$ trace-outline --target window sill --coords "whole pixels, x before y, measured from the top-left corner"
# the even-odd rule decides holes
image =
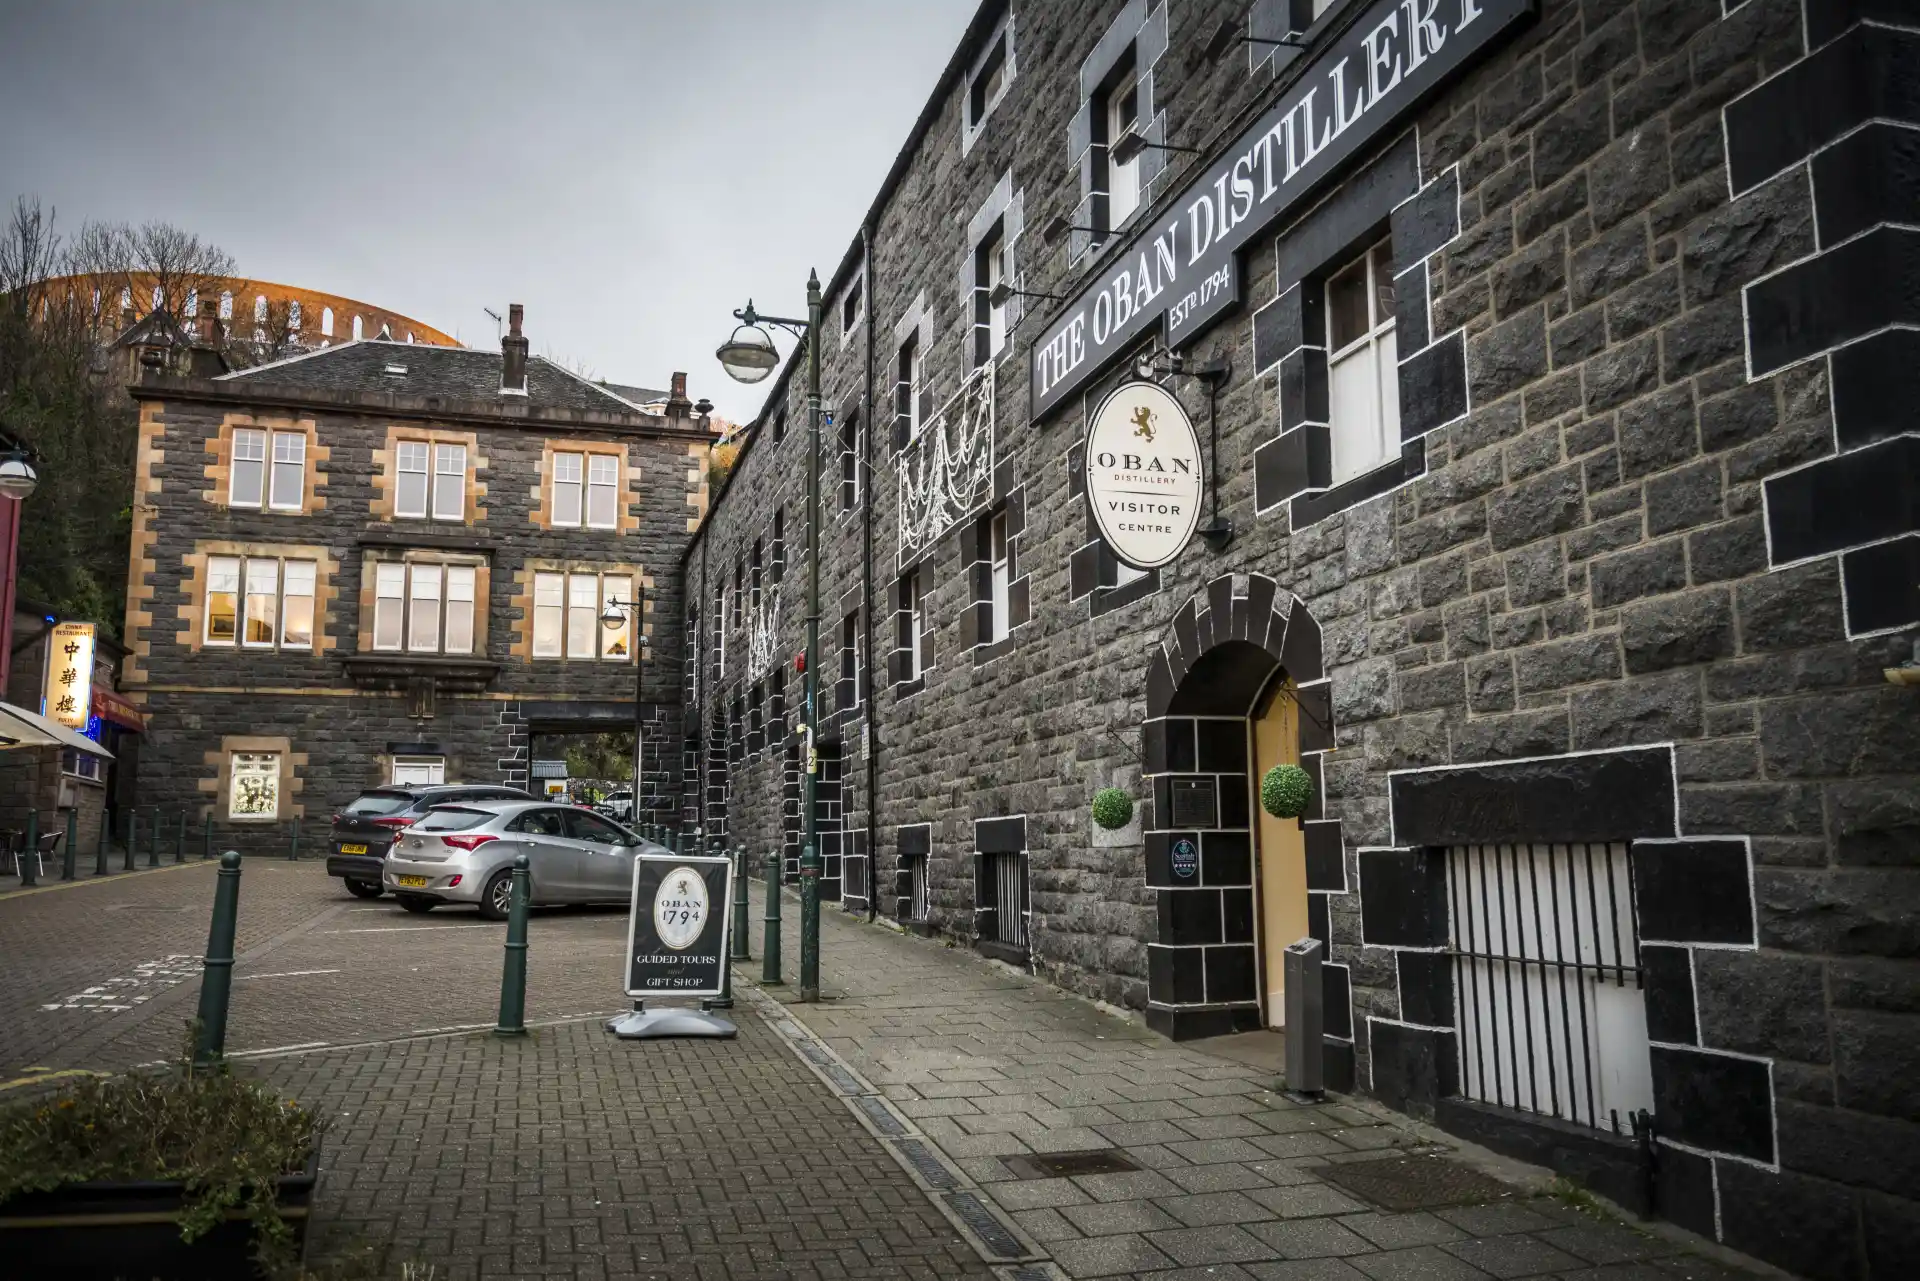
[[[1403,443],[1400,457],[1372,470],[1320,492],[1297,495],[1290,502],[1290,530],[1297,532],[1348,509],[1381,496],[1425,474],[1424,439],[1417,438]]]
[[[1004,656],[1013,650],[1017,639],[1012,633],[996,641],[978,643],[971,651],[975,665],[979,666]]]
[[[500,664],[482,657],[367,652],[341,656],[347,676],[360,688],[374,690],[406,690],[414,679],[431,678],[439,688],[450,691],[477,692],[489,687],[499,670]]]
[[[897,682],[893,687],[896,699],[902,699],[923,692],[925,688],[925,676],[918,678]]]
[[[1031,954],[1029,949],[1006,944],[994,939],[975,939],[975,950],[987,957],[1021,968],[1027,967],[1031,961]]]
[[[427,527],[416,532],[393,529],[365,529],[355,541],[358,546],[425,548],[471,552],[491,552],[495,545],[487,536],[488,532],[484,526],[470,527],[471,532],[466,534],[443,532],[448,523],[437,524],[420,522]]]
[[[1145,577],[1119,587],[1096,587],[1091,597],[1091,615],[1096,617],[1131,604],[1152,595],[1160,589],[1160,571],[1156,569],[1147,573]]]

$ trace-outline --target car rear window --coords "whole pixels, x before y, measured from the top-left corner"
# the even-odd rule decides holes
[[[424,818],[414,826],[413,830],[418,832],[461,831],[477,827],[498,816],[488,811],[452,806],[441,806],[430,810]]]
[[[399,813],[409,808],[415,799],[407,793],[376,792],[362,795],[349,804],[344,812],[350,815],[371,816],[383,816]]]

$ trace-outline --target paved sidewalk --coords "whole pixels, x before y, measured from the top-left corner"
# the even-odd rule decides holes
[[[1386,1212],[1323,1177],[1331,1166],[1446,1152],[1372,1106],[1298,1106],[1275,1092],[1275,1076],[1165,1039],[1049,986],[941,942],[909,937],[830,907],[823,912],[823,1003],[785,1008],[1002,1209],[1011,1223],[1067,1276],[1382,1281],[1544,1276],[1591,1281],[1664,1281],[1749,1275],[1690,1252],[1667,1237],[1644,1234],[1518,1187],[1486,1187],[1483,1203],[1398,1213]],[[1037,1154],[1116,1150],[1134,1170],[1053,1178],[1031,1164]],[[785,978],[797,978],[797,900],[785,903]],[[768,991],[781,1002],[793,1001],[790,987]],[[753,920],[764,912],[756,886]]]

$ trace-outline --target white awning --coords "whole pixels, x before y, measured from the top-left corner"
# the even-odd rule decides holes
[[[0,750],[17,747],[53,745],[79,750],[107,759],[113,759],[113,754],[98,743],[39,714],[11,704],[0,702]]]

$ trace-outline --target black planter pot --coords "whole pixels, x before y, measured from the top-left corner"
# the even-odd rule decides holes
[[[184,1199],[184,1185],[176,1180],[80,1183],[21,1195],[0,1205],[0,1271],[19,1277],[57,1277],[74,1281],[257,1281],[251,1222],[235,1213],[190,1244],[182,1241],[177,1217]],[[300,1172],[276,1180],[278,1206],[293,1233],[295,1257],[304,1258],[309,1210],[318,1172],[318,1144]]]

